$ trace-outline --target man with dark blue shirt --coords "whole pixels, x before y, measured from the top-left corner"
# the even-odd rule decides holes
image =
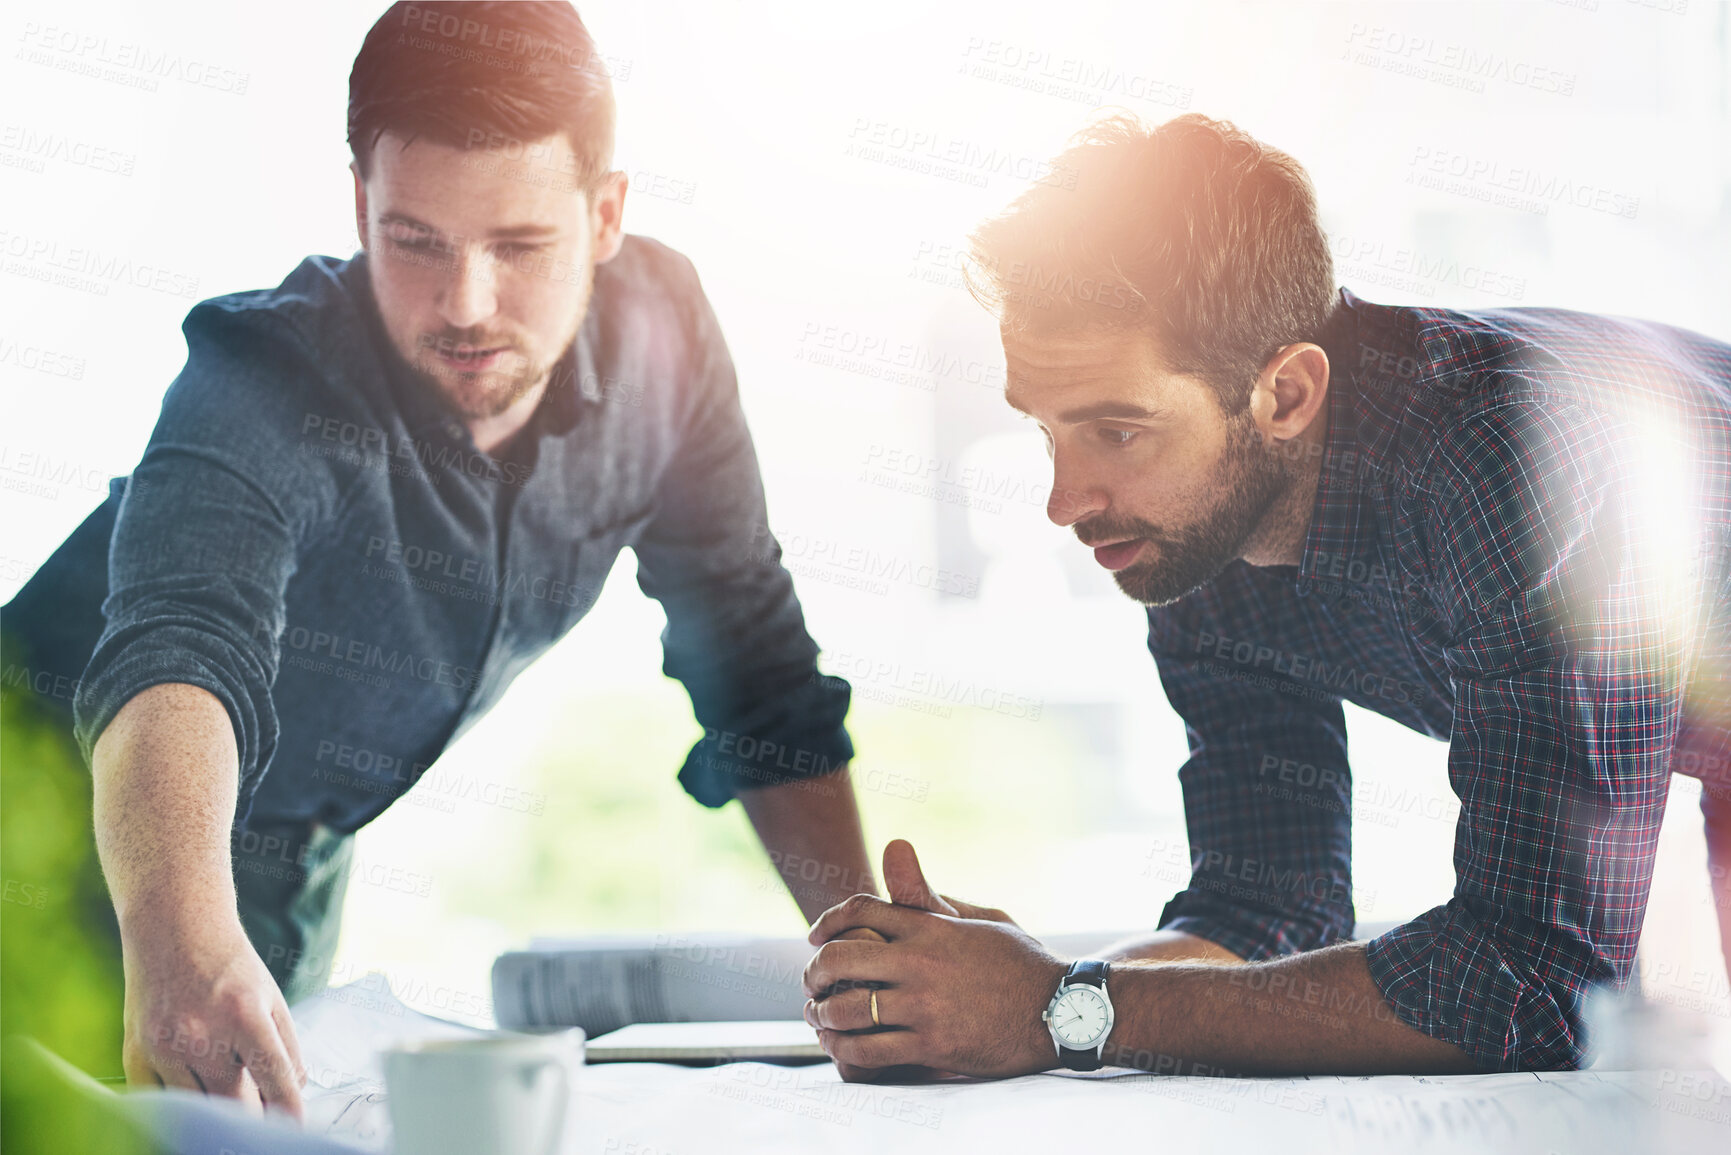
[[[189,352],[140,463],[7,606],[6,627],[37,675],[75,686],[75,734],[94,768],[95,836],[118,916],[126,973],[124,1063],[129,1077],[298,1108],[299,1060],[286,1002],[322,986],[329,973],[352,833],[388,808],[530,663],[587,613],[621,550],[634,549],[642,588],[666,608],[665,669],[685,684],[704,730],[679,779],[707,807],[739,797],[774,860],[827,866],[795,895],[808,918],[853,891],[873,888],[847,770],[846,683],[816,676],[816,649],[766,523],[763,491],[727,348],[689,260],[652,241],[622,234],[625,174],[610,170],[614,110],[609,80],[574,9],[558,4],[394,5],[368,34],[352,72],[348,122],[362,253],[347,261],[309,257],[279,287],[201,302],[183,324]]]
[[[1731,345],[1663,324],[1550,309],[1467,311],[1374,305],[1338,288],[1308,179],[1296,161],[1228,124],[1188,114],[1151,130],[1121,118],[1101,122],[1059,159],[1074,187],[1033,189],[975,234],[973,285],[998,317],[1007,360],[1006,400],[1045,432],[1056,478],[1048,510],[1147,611],[1149,649],[1190,741],[1182,783],[1193,871],[1151,932],[1079,961],[1058,959],[1001,915],[932,895],[905,843],[886,849],[884,880],[895,904],[860,895],[828,912],[814,929],[807,1015],[850,1078],[906,1063],[989,1077],[1106,1063],[1191,1072],[1409,1072],[1572,1068],[1589,1053],[1587,995],[1630,983],[1672,775],[1698,778],[1722,938],[1731,942]],[[1448,777],[1461,802],[1452,897],[1383,935],[1355,942],[1346,700],[1449,743]],[[866,927],[890,942],[829,941]],[[1070,883],[1088,885],[1090,863],[1077,862]]]

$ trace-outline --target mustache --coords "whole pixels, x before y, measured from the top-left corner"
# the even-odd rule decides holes
[[[475,349],[515,349],[516,342],[503,334],[496,337],[475,334],[471,331],[446,331],[436,334],[422,334],[417,343],[420,349],[446,353],[452,352],[459,346],[466,345]]]
[[[1134,518],[1115,518],[1103,515],[1096,516],[1072,528],[1077,538],[1085,547],[1093,548],[1101,544],[1129,539],[1144,539],[1159,543],[1170,542],[1169,536],[1151,523]]]

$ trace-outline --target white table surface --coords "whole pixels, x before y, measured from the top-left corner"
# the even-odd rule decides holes
[[[842,1083],[830,1065],[787,1067],[748,1062],[705,1068],[644,1063],[591,1065],[582,1072],[567,1152],[660,1155],[777,1150],[975,1153],[1074,1150],[1107,1141],[1159,1144],[1184,1153],[1423,1152],[1731,1154],[1731,1085],[1710,1070],[1475,1075],[1446,1077],[1181,1078],[1112,1070],[1092,1076],[1045,1074],[995,1082],[886,1086]],[[473,1033],[472,1029],[420,1015],[399,1003],[376,975],[298,1005],[294,1012],[308,1069],[307,1131],[370,1151],[390,1150],[390,1127],[377,1051],[404,1039]]]

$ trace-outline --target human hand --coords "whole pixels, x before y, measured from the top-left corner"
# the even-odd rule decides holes
[[[292,1019],[279,989],[238,922],[222,927],[183,927],[166,918],[123,936],[125,987],[123,1065],[129,1084],[176,1087],[237,1099],[256,1114],[271,1106],[301,1120],[305,1074]]]
[[[946,895],[939,895],[928,885],[911,842],[896,838],[886,845],[883,855],[883,870],[886,888],[892,903],[955,917],[997,922],[1015,926],[1015,922],[1002,910],[974,904]]]
[[[1000,911],[938,895],[926,882],[911,845],[898,840],[885,849],[884,878],[895,903],[859,894],[828,910],[811,929],[810,941],[819,948],[805,972],[806,1016],[845,1080],[872,1081],[893,1070],[903,1073],[951,1072],[979,1077],[1005,1077],[1053,1066],[1054,1048],[1040,1016],[1067,967]],[[872,930],[886,942],[854,941],[841,936],[861,930]],[[872,1013],[874,995],[879,1016],[875,1028]]]

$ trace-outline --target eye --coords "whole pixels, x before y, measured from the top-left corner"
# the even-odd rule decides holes
[[[1124,448],[1131,444],[1140,432],[1132,429],[1116,429],[1108,427],[1099,427],[1096,434],[1102,442],[1110,448]]]
[[[505,242],[499,244],[496,248],[496,252],[503,257],[509,257],[537,252],[547,247],[541,244]]]
[[[386,233],[390,241],[399,248],[424,250],[432,247],[431,231],[410,225],[404,222],[395,222],[387,226]]]

